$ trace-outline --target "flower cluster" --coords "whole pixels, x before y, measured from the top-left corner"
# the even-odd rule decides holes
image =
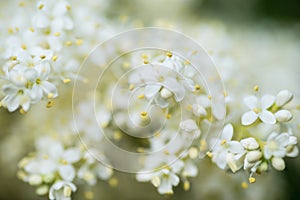
[[[94,185],[97,183],[97,179],[108,180],[112,175],[112,170],[102,165],[81,148],[76,146],[66,147],[61,141],[48,137],[41,137],[36,144],[36,152],[30,154],[19,162],[19,167],[20,169],[18,173],[19,178],[33,186],[37,186],[36,193],[39,195],[44,195],[49,194],[49,199],[70,199],[72,192],[76,192],[77,188],[73,181],[83,180],[90,185]]]
[[[297,138],[293,136],[292,129],[287,123],[292,119],[291,111],[286,108],[287,104],[292,100],[293,96],[291,92],[287,90],[281,90],[276,96],[270,95],[263,95],[261,99],[256,96],[248,96],[244,98],[244,102],[251,110],[244,113],[241,118],[241,124],[237,124],[235,138],[238,140],[231,141],[233,134],[233,127],[230,123],[225,127],[221,136],[217,141],[212,141],[215,145],[214,149],[210,152],[208,154],[221,170],[229,167],[234,173],[242,168],[250,171],[250,183],[255,182],[254,173],[260,173],[268,171],[270,165],[275,169],[281,171],[286,167],[283,158],[288,157],[297,157],[299,150],[297,146]],[[253,90],[258,91],[257,85]],[[266,124],[271,126],[266,128]]]
[[[47,107],[51,107],[53,99],[58,97],[58,85],[70,83],[76,76],[76,71],[85,55],[88,53],[93,46],[88,39],[87,35],[99,30],[94,26],[101,21],[97,15],[92,15],[87,21],[86,17],[89,13],[90,6],[84,13],[73,12],[71,3],[66,0],[61,0],[57,1],[53,0],[50,1],[38,0],[35,5],[31,2],[20,2],[22,3],[13,2],[7,5],[13,7],[17,7],[20,13],[19,15],[14,15],[11,24],[5,22],[0,29],[6,29],[5,40],[1,41],[2,46],[0,59],[1,63],[0,74],[0,78],[3,96],[0,104],[11,112],[19,109],[23,113],[28,112],[30,108],[31,104],[35,104],[41,101],[47,101]],[[105,39],[104,34],[101,34],[101,40]],[[21,13],[30,13],[24,17]],[[9,6],[8,11],[13,9]],[[84,36],[87,40],[83,41]],[[99,42],[98,38],[95,42]]]
[[[73,96],[73,111],[67,110],[61,120],[56,113],[39,118],[38,112],[31,123],[38,127],[43,123],[45,134],[36,139],[35,151],[24,157],[19,163],[18,178],[36,188],[36,193],[52,199],[62,200],[71,199],[72,194],[80,189],[79,185],[83,183],[89,186],[94,186],[101,180],[113,183],[113,168],[115,163],[135,168],[135,179],[139,182],[150,182],[161,195],[169,195],[174,193],[173,189],[182,183],[184,190],[190,190],[190,179],[195,177],[201,172],[198,168],[200,160],[206,155],[222,170],[230,169],[233,173],[244,170],[249,174],[249,183],[256,182],[254,176],[268,171],[272,168],[279,171],[285,170],[285,157],[296,157],[299,151],[292,120],[295,114],[292,105],[293,94],[288,90],[281,90],[277,95],[261,94],[258,87],[254,87],[255,95],[246,95],[240,90],[247,91],[236,86],[239,78],[246,80],[245,76],[234,77],[237,71],[234,54],[230,54],[230,37],[219,28],[208,25],[199,26],[200,30],[196,31],[195,38],[206,46],[209,54],[216,63],[221,76],[204,77],[194,64],[202,65],[206,63],[191,63],[192,58],[200,57],[199,52],[186,47],[187,56],[183,58],[173,49],[139,49],[130,53],[121,51],[124,46],[117,44],[105,46],[105,52],[91,54],[91,62],[87,61],[89,68],[84,76],[76,76],[80,62],[86,58],[92,48],[117,31],[120,25],[113,20],[108,20],[101,12],[106,2],[89,0],[83,5],[80,0],[40,0],[36,1],[3,3],[9,10],[17,9],[19,14],[13,16],[11,20],[0,25],[0,36],[6,38],[0,41],[0,66],[1,105],[11,112],[18,110],[23,114],[29,111],[31,105],[43,101],[47,102],[46,107],[51,107],[55,98],[63,94],[60,89],[72,90],[61,86],[75,80],[85,84],[81,89],[72,91],[83,95],[78,99]],[[107,145],[107,141],[123,151],[144,156],[134,162],[119,155]],[[95,70],[103,69],[103,62],[116,52],[124,53],[106,68],[100,78],[94,75]],[[229,90],[214,94],[207,85],[222,79]],[[224,98],[224,106],[228,112],[223,125],[223,114],[217,109],[223,106],[214,104],[215,96]],[[62,97],[63,113],[70,103]],[[97,87],[90,87],[94,79],[99,78]],[[56,122],[47,124],[50,118]],[[80,139],[73,135],[76,131]],[[4,12],[2,16],[11,16]],[[75,117],[75,125],[71,118]]]

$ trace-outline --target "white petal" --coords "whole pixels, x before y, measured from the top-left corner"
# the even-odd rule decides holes
[[[247,108],[253,109],[257,106],[258,100],[256,96],[250,95],[252,96],[248,96],[244,98],[244,103],[249,107]]]
[[[244,152],[244,149],[240,143],[236,141],[232,141],[228,142],[229,147],[229,151],[233,153],[240,154]]]
[[[227,141],[230,141],[232,139],[233,133],[233,128],[232,124],[228,123],[230,124],[228,124],[225,126],[221,135],[221,139],[220,137],[221,140],[224,139]]]
[[[276,123],[276,119],[272,112],[265,110],[264,110],[259,114],[259,117],[264,123],[269,124],[274,124]]]
[[[299,150],[297,146],[294,146],[292,150],[292,151],[287,153],[286,156],[290,157],[294,157],[298,156],[299,152]]]
[[[47,95],[51,93],[53,94],[53,98],[57,97],[58,95],[57,89],[55,85],[47,81],[43,81],[42,84],[40,84],[41,87],[45,93],[46,95],[47,93]]]
[[[147,85],[145,88],[145,96],[149,99],[151,98],[160,90],[161,86],[159,85]]]
[[[80,151],[78,148],[71,148],[65,151],[64,152],[62,156],[62,158],[68,162],[69,163],[74,163],[80,160],[81,156],[81,152]]]
[[[242,117],[242,124],[245,125],[250,125],[256,121],[258,117],[258,113],[257,115],[254,111],[249,111],[245,113],[244,113]]]
[[[62,178],[67,181],[72,181],[75,177],[75,170],[73,166],[71,165],[61,165],[59,168],[59,173]]]
[[[275,97],[272,95],[264,95],[261,99],[262,109],[266,109],[272,106],[275,101]]]
[[[280,134],[279,134],[277,138],[276,139],[276,140],[281,147],[286,147],[289,143],[289,137],[290,137],[288,133],[282,133]]]

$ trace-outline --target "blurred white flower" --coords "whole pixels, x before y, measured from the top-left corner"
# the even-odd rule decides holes
[[[71,182],[65,181],[56,181],[51,187],[49,191],[49,199],[52,200],[71,200],[71,194],[77,190],[76,186]]]

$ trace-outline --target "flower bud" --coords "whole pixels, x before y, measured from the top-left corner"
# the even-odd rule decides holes
[[[275,113],[275,116],[278,122],[287,122],[291,120],[292,119],[292,115],[290,111],[286,110],[279,110],[279,111]]]
[[[264,172],[268,170],[268,163],[266,162],[264,162],[260,164],[259,170],[262,172]]]
[[[293,96],[293,94],[288,90],[283,90],[279,92],[276,97],[276,105],[279,106],[283,106],[292,100]]]
[[[42,177],[38,175],[33,175],[29,176],[29,177],[28,181],[30,185],[34,186],[39,185],[42,183]]]
[[[259,145],[255,139],[251,137],[243,139],[242,139],[240,143],[242,144],[242,146],[248,150],[254,150],[259,148]]]
[[[36,194],[38,195],[42,195],[40,196],[45,195],[48,193],[49,189],[47,185],[43,185],[41,186],[36,189]]]
[[[285,163],[283,159],[278,157],[273,157],[275,158],[272,158],[271,162],[273,167],[277,170],[280,171],[284,170],[285,166]]]
[[[166,99],[172,96],[172,92],[165,88],[162,88],[162,90],[160,92],[161,97],[164,99]]]
[[[253,163],[260,160],[262,158],[262,154],[261,152],[256,150],[257,151],[251,151],[247,153],[246,158],[249,163]]]

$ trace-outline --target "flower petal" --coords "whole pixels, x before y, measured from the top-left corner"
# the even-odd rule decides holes
[[[275,101],[275,97],[272,95],[264,95],[261,99],[262,109],[266,109],[272,106]]]
[[[232,124],[228,123],[230,124],[227,124],[224,128],[220,139],[222,140],[225,139],[226,141],[230,141],[232,139],[233,133],[233,128]]]
[[[269,124],[274,124],[276,123],[276,119],[272,112],[265,110],[264,110],[260,113],[259,117],[264,123]]]
[[[244,98],[244,103],[249,107],[247,108],[253,109],[257,106],[258,100],[256,96],[252,95],[250,96],[248,96]]]
[[[74,179],[76,174],[75,175],[75,170],[73,166],[71,165],[61,165],[59,168],[59,173],[62,178],[67,181],[72,181]]]
[[[244,113],[242,117],[242,124],[245,125],[250,125],[256,121],[258,117],[258,113],[257,115],[254,111],[249,111],[245,113]]]

